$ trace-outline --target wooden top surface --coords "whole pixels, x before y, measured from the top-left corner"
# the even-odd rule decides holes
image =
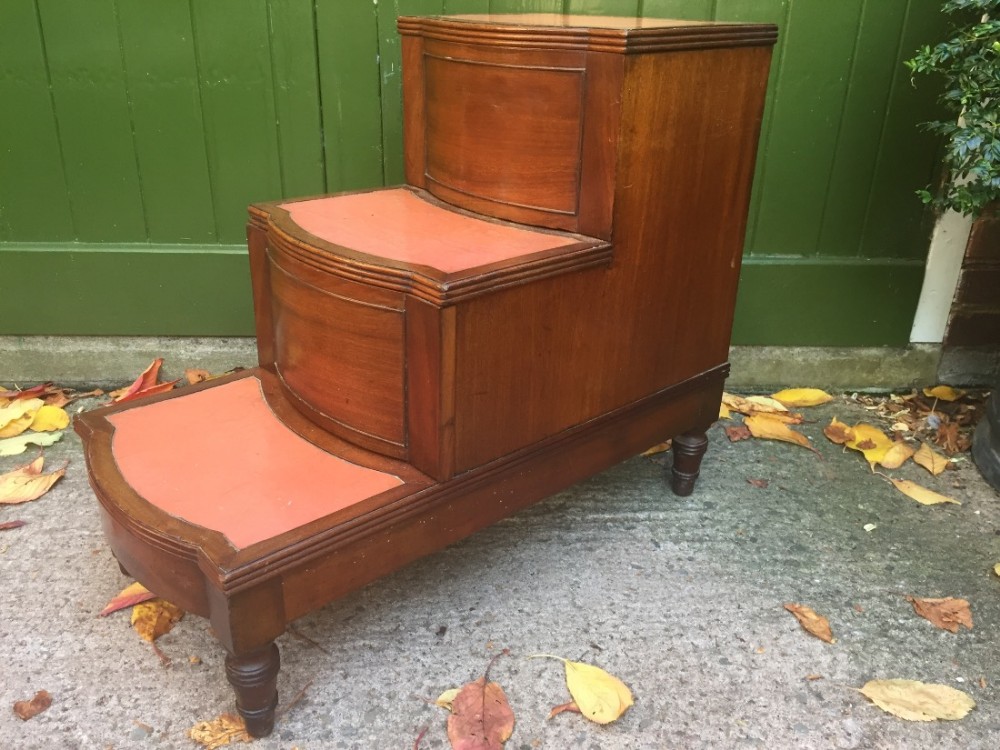
[[[542,26],[566,28],[585,28],[621,30],[636,29],[671,28],[690,26],[722,25],[721,22],[674,19],[617,16],[605,16],[547,13],[489,14],[461,14],[433,17],[437,19],[484,24],[514,26]]]
[[[476,218],[426,201],[405,187],[283,203],[278,206],[287,211],[292,221],[306,232],[327,242],[380,258],[434,268],[446,273],[454,273],[544,251],[577,244],[579,239]]]
[[[237,550],[281,534],[404,484],[400,477],[354,464],[328,453],[297,435],[278,420],[263,397],[259,379],[247,377],[185,395],[116,412],[105,417],[115,427],[112,439],[113,457],[123,478],[142,498],[168,514],[223,534]]]

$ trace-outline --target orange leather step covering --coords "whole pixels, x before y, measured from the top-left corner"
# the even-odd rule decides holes
[[[237,549],[281,534],[402,484],[400,477],[352,464],[313,445],[280,423],[264,399],[258,379],[247,377],[190,394],[118,412],[107,417],[114,427],[112,454],[124,479],[146,500],[171,515],[224,534]]]

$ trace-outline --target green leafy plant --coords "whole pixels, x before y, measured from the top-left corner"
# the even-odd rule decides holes
[[[941,74],[945,80],[945,89],[940,101],[955,116],[952,120],[923,123],[926,128],[945,137],[946,143],[943,161],[947,171],[944,183],[935,197],[929,190],[916,191],[923,201],[944,209],[951,208],[964,214],[979,215],[989,203],[1000,200],[1000,135],[997,130],[1000,117],[1000,0],[945,0],[942,9],[956,19],[953,38],[933,46],[923,46],[906,64],[913,74]]]

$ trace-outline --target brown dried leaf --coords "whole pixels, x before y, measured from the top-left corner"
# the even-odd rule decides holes
[[[914,462],[924,468],[935,476],[943,472],[949,464],[949,460],[944,456],[931,449],[926,443],[923,443],[920,448],[913,457]]]
[[[561,713],[568,712],[582,713],[574,700],[570,702],[558,705],[552,708],[547,718],[550,720]]]
[[[452,703],[452,711],[447,720],[447,734],[453,750],[499,750],[510,737],[513,731],[515,718],[502,688],[495,682],[487,683],[485,676],[462,687]]]
[[[769,480],[761,478],[747,478],[746,481],[751,485],[756,488],[761,489],[766,489],[769,485]]]
[[[131,606],[155,599],[156,595],[151,592],[140,583],[136,582],[128,586],[124,589],[111,600],[99,614],[99,616],[103,617]]]
[[[201,745],[207,750],[213,750],[236,742],[243,743],[252,743],[252,738],[247,731],[242,718],[231,714],[223,714],[211,721],[200,722],[190,729],[188,733],[190,738]]]
[[[783,441],[799,445],[819,454],[811,444],[806,436],[795,431],[783,422],[773,418],[768,414],[756,414],[745,418],[745,424],[755,438]]]
[[[971,630],[973,625],[970,606],[967,600],[949,597],[943,598],[918,598],[910,596],[905,597],[911,603],[916,613],[940,628],[956,634],[962,625]]]
[[[642,453],[641,456],[647,457],[667,451],[671,448],[672,443],[671,439],[666,441],[659,443],[651,447]]]
[[[738,423],[724,427],[726,435],[731,442],[737,442],[743,440],[752,438],[751,430],[744,424]]]
[[[831,422],[823,431],[827,438],[836,444],[842,445],[855,439],[854,431],[851,427],[841,422],[835,416]]]
[[[780,418],[787,421],[801,421],[801,415],[792,415],[784,405],[773,399],[766,397],[759,396],[743,397],[723,392],[722,405],[733,411],[749,416],[756,414],[765,414],[784,415]]]
[[[213,375],[210,371],[202,369],[195,369],[189,368],[184,371],[185,379],[192,385],[212,379],[217,376]]]
[[[0,523],[0,530],[9,530],[19,528],[26,525],[26,522],[22,520],[14,520]]]
[[[868,681],[859,691],[881,709],[900,718],[911,721],[955,720],[963,718],[977,704],[967,693],[945,685],[925,683],[913,680],[892,679]]]
[[[0,476],[0,504],[18,504],[36,500],[47,492],[65,473],[65,468],[46,474],[40,474],[44,464],[44,458],[40,456],[32,462],[4,474]]]
[[[48,709],[52,703],[52,697],[46,690],[41,690],[36,693],[34,697],[26,701],[18,701],[13,704],[13,709],[15,713],[20,719],[26,721]]]
[[[831,644],[835,642],[828,620],[810,608],[801,604],[791,603],[785,603],[784,608],[793,614],[804,630],[819,639]]]
[[[153,599],[136,605],[132,609],[131,622],[132,626],[141,637],[151,643],[161,636],[170,631],[176,622],[183,618],[185,612],[178,607],[162,599]]]

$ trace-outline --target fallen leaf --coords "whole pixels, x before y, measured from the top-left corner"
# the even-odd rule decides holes
[[[36,693],[34,697],[26,701],[18,701],[13,704],[13,709],[17,716],[24,721],[28,720],[41,713],[50,707],[52,703],[52,697],[46,690],[41,690]]]
[[[160,369],[163,363],[163,358],[157,358],[150,365],[129,387],[111,393],[113,403],[120,403],[134,400],[143,397],[166,392],[173,389],[178,380],[162,383],[157,383]]]
[[[30,463],[6,473],[0,476],[0,505],[7,504],[18,504],[36,500],[47,492],[65,473],[65,468],[46,474],[41,473],[44,462],[44,457],[40,456]]]
[[[752,435],[750,429],[744,424],[734,424],[724,427],[725,433],[731,442],[736,442],[747,439],[751,439]]]
[[[558,705],[552,708],[547,718],[550,720],[561,713],[568,712],[582,713],[574,700],[570,702]]]
[[[972,616],[970,606],[967,600],[949,597],[943,598],[918,598],[910,596],[905,597],[911,603],[916,613],[940,628],[956,634],[962,625],[971,630],[973,626]]]
[[[65,429],[69,425],[70,419],[68,414],[62,407],[43,404],[35,414],[33,419],[30,425],[30,429],[39,432],[48,432]]]
[[[192,385],[212,379],[215,377],[210,371],[202,369],[195,369],[189,368],[184,370],[184,376],[188,383]]]
[[[900,441],[894,443],[880,460],[880,465],[887,469],[896,469],[903,465],[907,460],[915,454],[916,449],[908,443]]]
[[[946,385],[939,385],[932,388],[924,388],[922,393],[926,396],[948,402],[953,402],[963,397],[966,392],[962,390],[956,389]]]
[[[931,505],[947,503],[961,505],[959,501],[932,491],[908,480],[902,480],[892,479],[890,480],[897,489],[912,499],[924,505]]]
[[[977,703],[967,694],[950,686],[903,679],[871,680],[859,690],[881,709],[900,718],[911,721],[955,720],[963,718]]]
[[[141,583],[135,582],[125,588],[111,600],[99,614],[99,616],[103,617],[131,606],[157,598],[157,596],[144,587]]]
[[[764,413],[787,413],[788,409],[778,401],[764,397],[744,397],[731,394],[723,393],[722,400],[722,405],[733,411],[741,413],[747,416]]]
[[[485,675],[462,687],[452,702],[451,714],[447,722],[447,734],[453,750],[499,750],[510,737],[513,731],[515,718],[503,690],[497,682],[487,682]]]
[[[823,431],[827,438],[836,444],[842,445],[855,439],[854,431],[851,427],[841,422],[835,416],[831,422]]]
[[[581,714],[588,719],[600,724],[608,724],[619,718],[634,703],[631,691],[621,680],[596,666],[580,662],[573,662],[562,657],[545,654],[540,654],[527,658],[546,658],[558,660],[564,664],[567,687]]]
[[[999,577],[1000,577],[1000,563],[998,563],[994,566],[993,570],[995,574]]]
[[[808,681],[815,681],[822,680],[824,676],[814,673],[809,674],[804,678]]]
[[[766,489],[769,485],[769,480],[761,478],[747,478],[747,482],[754,487],[760,489]]]
[[[934,475],[938,475],[944,471],[950,462],[948,458],[930,448],[927,443],[923,443],[920,448],[913,457],[913,461]]]
[[[791,603],[785,603],[784,608],[794,615],[804,630],[819,639],[831,644],[835,642],[828,620],[810,608],[801,604]]]
[[[867,523],[869,524],[866,524],[862,527],[864,531],[869,532],[873,531],[877,529],[877,525],[872,523]]]
[[[22,520],[11,520],[13,521],[0,522],[0,530],[9,530],[19,528],[25,526],[26,522]]]
[[[37,411],[45,404],[40,398],[16,399],[0,409],[0,439],[15,437],[19,435],[29,428]]]
[[[864,423],[858,423],[852,428],[855,437],[844,444],[849,448],[862,452],[870,467],[874,471],[875,465],[880,463],[887,453],[893,447],[894,441],[886,435],[878,427]]]
[[[7,456],[18,455],[24,452],[29,444],[41,446],[48,446],[53,444],[61,439],[63,432],[44,433],[29,433],[10,438],[0,440],[0,456]]]
[[[767,414],[758,414],[745,417],[744,423],[755,438],[777,440],[799,445],[817,453],[806,436],[795,431],[783,422],[772,418]]]
[[[460,690],[459,688],[453,688],[442,692],[434,702],[435,705],[451,711],[453,703]]]
[[[244,721],[241,717],[230,714],[223,714],[211,721],[200,722],[190,729],[188,734],[191,739],[200,744],[207,750],[211,750],[228,745],[233,742],[248,743],[252,742],[252,738],[247,731]]]
[[[807,407],[819,405],[829,402],[834,398],[823,390],[812,388],[797,388],[795,389],[786,389],[772,394],[772,398],[787,407]]]
[[[176,622],[183,618],[184,611],[172,604],[162,599],[152,599],[134,606],[131,615],[131,624],[138,634],[145,640],[151,643],[161,636],[170,631]]]
[[[724,403],[720,403],[719,415],[719,419],[731,419],[731,414],[730,410]]]
[[[652,456],[666,451],[671,448],[672,441],[669,440],[664,442],[656,444],[645,451],[640,455],[644,456]]]

